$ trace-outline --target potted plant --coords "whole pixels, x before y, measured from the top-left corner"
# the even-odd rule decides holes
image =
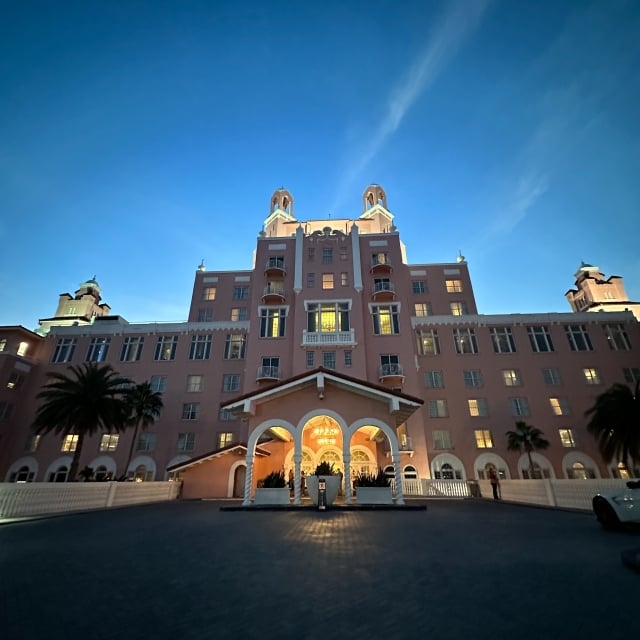
[[[354,485],[356,489],[357,502],[360,504],[393,504],[393,500],[392,489],[390,485],[390,480],[386,475],[382,469],[378,468],[377,473],[361,472],[356,475],[354,479]]]
[[[284,471],[272,471],[266,476],[258,481],[254,501],[254,505],[284,505],[289,504],[290,492],[285,479]]]
[[[333,464],[323,461],[316,468],[314,474],[306,478],[307,490],[314,504],[318,505],[318,490],[320,481],[324,480],[325,484],[326,498],[326,506],[331,505],[335,500],[339,492],[342,480],[342,473],[336,472]]]

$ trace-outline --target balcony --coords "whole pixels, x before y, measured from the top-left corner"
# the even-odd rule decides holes
[[[264,304],[279,304],[285,301],[285,294],[283,286],[276,286],[272,284],[264,288],[262,299]]]
[[[276,366],[259,366],[258,368],[256,380],[259,381],[276,381],[281,379],[280,367]]]
[[[403,383],[404,381],[403,367],[397,363],[382,364],[379,369],[379,381],[385,381],[398,382]]]
[[[401,454],[407,454],[411,457],[413,457],[414,451],[413,445],[411,437],[406,436],[402,436],[399,440],[399,450]],[[385,450],[386,457],[391,457],[391,451],[387,440]]]
[[[286,275],[286,271],[284,258],[269,258],[266,263],[264,272],[265,276],[270,277],[276,276],[279,277],[283,277]]]
[[[303,329],[302,346],[350,346],[355,345],[355,329],[351,329],[347,331],[337,332],[310,332]]]
[[[388,258],[374,257],[370,265],[370,274],[388,274],[392,273],[393,269],[391,264],[389,263]]]
[[[392,282],[386,281],[376,282],[372,290],[372,299],[376,301],[380,301],[395,300],[396,296],[395,292],[395,288]]]

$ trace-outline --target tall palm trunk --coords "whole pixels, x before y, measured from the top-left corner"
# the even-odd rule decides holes
[[[534,465],[531,453],[531,449],[527,447],[527,454],[529,462],[529,469],[530,479],[535,479],[534,472]]]
[[[82,430],[77,434],[78,438],[70,467],[67,478],[67,482],[72,482],[76,480],[76,475],[77,477],[85,434]]]
[[[127,479],[128,469],[132,459],[136,443],[137,443],[137,437],[139,430],[140,422],[139,420],[135,422],[133,437],[130,446],[126,463],[121,478],[125,480]]]

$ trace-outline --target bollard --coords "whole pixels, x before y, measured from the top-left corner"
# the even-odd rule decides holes
[[[318,478],[318,510],[326,510],[326,482],[324,478]]]

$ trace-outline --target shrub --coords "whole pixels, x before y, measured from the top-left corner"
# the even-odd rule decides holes
[[[336,473],[333,463],[328,462],[324,461],[317,465],[314,475],[316,476],[325,475],[335,475]]]
[[[273,471],[264,478],[258,481],[257,486],[259,488],[284,488],[286,484],[284,471]]]
[[[356,475],[354,484],[358,487],[390,487],[390,478],[386,476],[382,469],[378,468],[377,473],[361,472]]]

